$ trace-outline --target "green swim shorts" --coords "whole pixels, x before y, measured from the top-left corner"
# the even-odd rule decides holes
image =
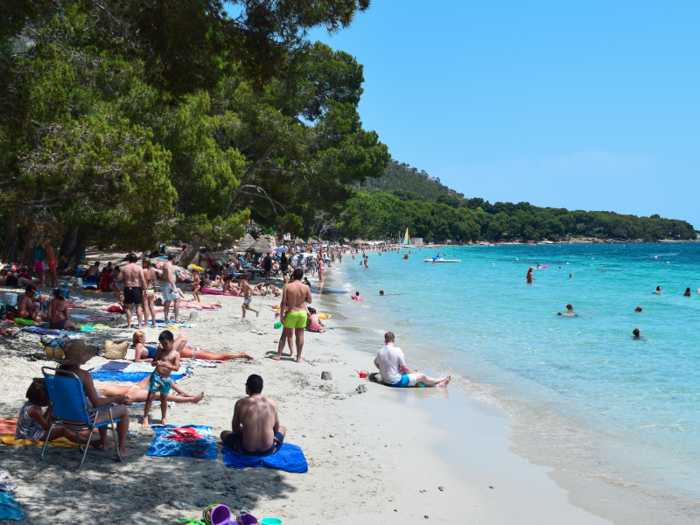
[[[307,321],[307,315],[306,311],[297,311],[293,312],[289,312],[285,317],[284,328],[305,328]]]

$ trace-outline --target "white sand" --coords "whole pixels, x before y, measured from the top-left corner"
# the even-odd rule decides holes
[[[211,425],[215,435],[229,427],[235,401],[244,395],[244,382],[251,372],[264,376],[264,392],[279,402],[281,424],[287,427],[287,442],[302,446],[310,465],[308,474],[293,474],[263,469],[233,470],[224,466],[220,455],[216,461],[144,456],[154,432],[140,428],[142,412],[132,410],[131,428],[139,433],[127,445],[139,453],[120,465],[112,453],[90,452],[81,471],[74,472],[80,458],[76,449],[49,447],[46,461],[40,461],[40,448],[0,446],[0,464],[20,486],[15,493],[27,513],[24,523],[48,524],[47,519],[83,523],[176,523],[176,517],[200,518],[203,505],[220,502],[261,517],[278,516],[286,523],[391,524],[430,522],[489,524],[587,524],[608,523],[567,503],[567,493],[546,477],[546,469],[534,466],[507,451],[509,420],[497,409],[448,390],[418,389],[399,391],[350,377],[356,369],[371,369],[373,356],[354,349],[338,330],[320,334],[307,333],[303,363],[270,360],[282,331],[273,329],[274,297],[255,297],[252,306],[261,309],[260,317],[241,320],[241,298],[206,296],[225,304],[219,312],[200,312],[197,327],[175,331],[186,334],[193,345],[216,351],[246,351],[256,358],[251,363],[238,360],[209,369],[197,368],[195,376],[179,384],[190,393],[206,392],[206,397],[200,404],[179,404],[168,412],[169,423]],[[26,334],[17,342],[4,342],[0,350],[0,408],[2,417],[16,417],[32,377],[38,377],[45,362],[31,363],[17,356],[39,351],[38,337]],[[122,328],[88,334],[87,341],[101,346],[104,339],[130,339],[132,332]],[[98,313],[97,307],[113,302],[112,297],[74,292],[86,298],[84,313]],[[160,423],[160,408],[151,409],[151,425]],[[321,371],[331,371],[333,381],[321,381]],[[147,340],[156,340],[159,330],[147,330]],[[354,391],[362,383],[369,391],[360,395]],[[94,358],[89,367],[106,362],[101,358]],[[184,506],[181,511],[172,504],[173,500]]]

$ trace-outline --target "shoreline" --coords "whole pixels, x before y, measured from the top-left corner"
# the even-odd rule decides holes
[[[612,522],[622,524],[695,523],[700,513],[700,506],[695,499],[682,492],[672,493],[634,482],[624,476],[624,471],[601,471],[599,458],[605,461],[603,467],[612,466],[621,450],[602,449],[595,429],[576,425],[576,420],[566,421],[558,418],[553,406],[549,407],[508,394],[500,387],[485,381],[478,381],[445,363],[438,346],[428,345],[413,333],[412,335],[400,334],[403,342],[408,336],[410,349],[406,357],[422,368],[439,368],[438,377],[452,372],[453,380],[449,388],[465,394],[468,398],[481,400],[504,411],[513,421],[509,434],[509,450],[533,464],[549,469],[547,476],[569,492],[569,501],[576,506]],[[415,329],[415,322],[394,319],[398,333],[401,325]],[[592,439],[588,450],[579,446],[585,434]],[[648,476],[663,477],[663,472],[652,471],[647,464]],[[367,318],[381,317],[387,312],[376,311]],[[364,287],[354,282],[347,285],[353,290]],[[373,325],[363,325],[363,331],[373,331]],[[608,456],[606,461],[601,452]],[[596,460],[594,470],[592,460]]]

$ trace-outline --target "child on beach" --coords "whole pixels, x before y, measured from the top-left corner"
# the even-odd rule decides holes
[[[201,299],[199,295],[199,291],[201,290],[200,279],[199,275],[197,271],[193,271],[193,299],[196,301],[201,301]]]
[[[355,295],[351,295],[351,298],[352,300],[361,301],[363,300],[362,295],[361,297],[359,291],[356,291]]]
[[[256,313],[256,317],[259,316],[259,311],[254,309],[250,307],[253,291],[251,287],[248,283],[249,276],[246,274],[239,276],[239,281],[240,287],[244,295],[244,301],[242,307],[242,318],[246,318],[245,317],[247,309]]]
[[[32,381],[26,393],[27,402],[21,407],[14,439],[24,439],[45,442],[51,424],[52,410],[46,386],[43,379]],[[75,443],[78,443],[76,433],[63,427],[56,427],[50,431],[49,441],[63,437]],[[91,441],[91,445],[102,448],[101,440]],[[43,407],[48,407],[46,411],[42,412]]]
[[[159,340],[162,348],[156,352],[151,363],[156,368],[150,377],[148,384],[146,388],[149,393],[145,403],[144,412],[144,416],[142,425],[145,429],[149,427],[148,417],[150,408],[157,392],[159,392],[163,398],[167,396],[170,391],[172,384],[172,380],[170,376],[173,371],[178,371],[180,367],[180,355],[174,348],[174,338],[172,332],[167,330],[160,333]],[[161,411],[162,417],[161,424],[167,425],[166,415],[167,411],[167,402],[161,402]]]

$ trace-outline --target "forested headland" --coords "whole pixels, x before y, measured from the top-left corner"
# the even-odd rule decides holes
[[[481,240],[493,242],[523,242],[547,239],[553,241],[576,237],[629,240],[654,240],[665,239],[688,240],[697,239],[697,231],[686,221],[662,218],[658,215],[640,217],[604,211],[572,211],[562,208],[542,208],[523,202],[517,204],[500,202],[492,204],[479,198],[467,198],[442,184],[439,179],[432,178],[426,173],[392,160],[385,175],[377,179],[368,180],[363,186],[359,186],[357,195],[345,204],[338,213],[337,234],[344,237],[381,238],[401,238],[407,227],[411,236],[435,242],[471,242]]]

